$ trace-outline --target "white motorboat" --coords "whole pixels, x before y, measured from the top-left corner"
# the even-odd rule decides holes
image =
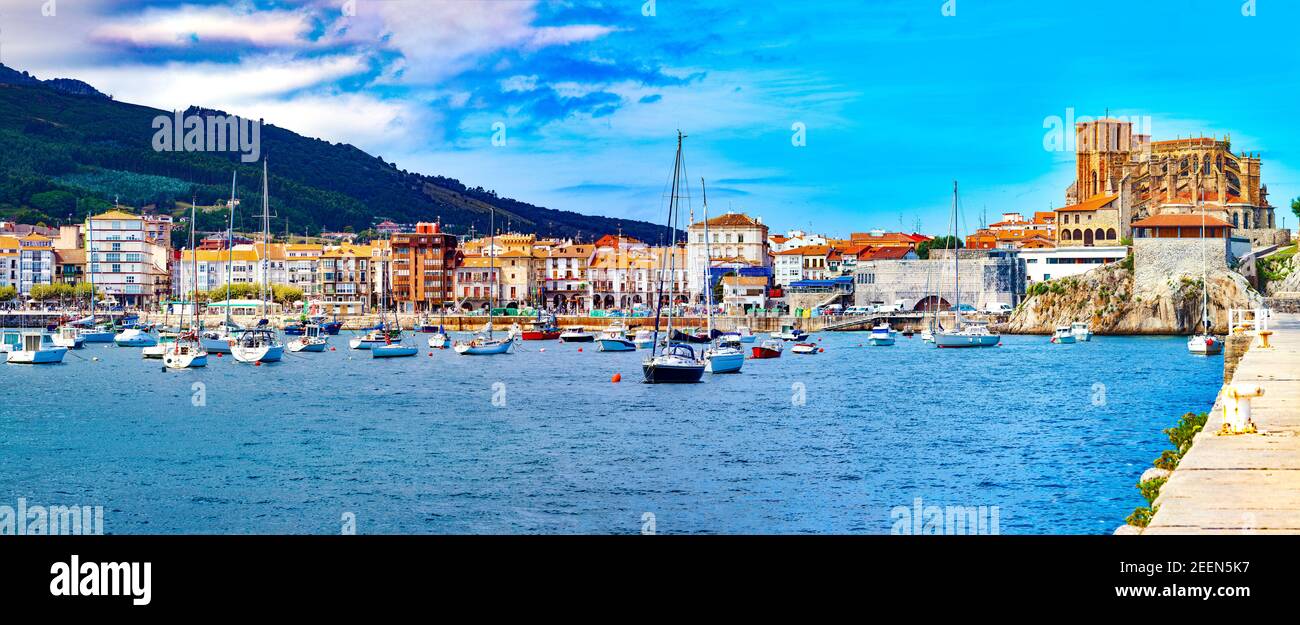
[[[626,328],[620,324],[616,324],[608,327],[597,337],[596,341],[598,350],[604,352],[636,351],[638,345],[633,341],[626,338]]]
[[[349,340],[349,347],[354,350],[368,350],[377,346],[386,345],[392,341],[389,332],[382,327],[368,331],[362,335],[353,338]]]
[[[81,329],[72,325],[63,325],[58,328],[58,333],[51,337],[55,346],[71,349],[81,349],[84,345],[85,340]]]
[[[633,341],[637,349],[649,349],[653,347],[653,331],[642,329],[636,332]]]
[[[748,326],[738,326],[735,333],[739,336],[739,341],[746,344],[755,343],[756,337]]]
[[[801,341],[807,338],[807,333],[796,328],[792,325],[782,325],[779,331],[771,333],[772,338],[788,341]]]
[[[1077,341],[1087,342],[1091,340],[1092,336],[1092,333],[1088,323],[1084,322],[1073,322],[1070,327],[1071,332]]]
[[[428,347],[432,349],[444,349],[450,346],[451,340],[445,332],[441,331],[431,333],[427,340]]]
[[[328,335],[320,325],[313,323],[304,326],[302,335],[296,337],[288,343],[286,347],[290,352],[295,353],[305,352],[312,353],[317,353],[324,352],[328,345]]]
[[[595,334],[586,331],[580,327],[574,327],[566,330],[560,334],[559,340],[562,342],[591,342],[595,341]]]
[[[895,344],[896,340],[895,334],[891,327],[886,322],[873,327],[868,339],[868,343],[873,346],[891,346]]]
[[[818,353],[818,348],[815,343],[801,342],[796,344],[791,348],[791,352],[795,354],[812,355]]]
[[[486,335],[477,335],[473,340],[461,342],[456,342],[453,346],[453,350],[462,355],[493,355],[509,353],[515,341],[508,339],[496,339]]]
[[[231,354],[237,361],[247,363],[270,362],[278,362],[283,358],[284,346],[274,331],[260,324],[258,328],[244,330],[233,338],[231,345]]]
[[[1057,344],[1074,344],[1077,339],[1070,326],[1058,326],[1055,330],[1051,340],[1052,343]]]
[[[69,348],[55,345],[50,334],[39,331],[6,331],[3,336],[3,347],[7,354],[7,362],[13,364],[57,364],[62,362]]]
[[[147,347],[157,345],[157,339],[147,332],[137,328],[127,328],[118,333],[114,338],[114,343],[120,347]]]

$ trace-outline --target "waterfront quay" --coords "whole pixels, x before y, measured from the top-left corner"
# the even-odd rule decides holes
[[[1175,534],[1300,533],[1300,314],[1275,314],[1268,349],[1257,336],[1237,366],[1228,385],[1259,385],[1264,395],[1252,399],[1252,417],[1257,433],[1230,435],[1220,434],[1224,421],[1224,403],[1231,401],[1221,391],[1204,427],[1155,500],[1159,508],[1143,534]]]

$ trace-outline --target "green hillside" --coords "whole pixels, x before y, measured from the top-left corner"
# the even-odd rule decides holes
[[[81,82],[63,80],[41,81],[0,65],[0,218],[49,225],[107,207],[114,199],[137,208],[152,204],[165,211],[195,197],[200,205],[217,204],[229,196],[231,172],[237,170],[242,214],[235,221],[251,227],[258,222],[251,212],[261,205],[260,189],[261,163],[241,163],[237,153],[189,152],[159,152],[152,150],[153,118],[170,112],[114,101]],[[498,224],[508,220],[514,230],[542,235],[591,237],[618,231],[652,243],[665,239],[666,229],[650,223],[593,216],[545,208],[503,197],[484,187],[470,187],[454,179],[404,171],[353,146],[304,137],[282,128],[264,125],[261,137],[262,154],[269,155],[272,231],[283,232],[286,224],[295,233],[350,229],[361,233],[383,219],[407,223],[440,217],[450,232],[488,232],[490,207],[496,207]],[[206,213],[199,216],[199,230],[222,230],[223,214]],[[186,114],[218,115],[222,112],[191,108]]]

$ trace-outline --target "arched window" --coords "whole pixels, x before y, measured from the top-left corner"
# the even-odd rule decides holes
[[[1094,240],[1101,241],[1106,239],[1104,231],[1100,228],[1096,229]]]
[[[1107,229],[1106,234],[1106,240],[1115,240],[1117,236],[1116,229]]]
[[[1093,246],[1093,233],[1091,229],[1083,231],[1083,240],[1085,246]]]
[[[1243,220],[1242,227],[1243,229],[1247,229],[1251,228],[1250,210],[1248,210],[1242,213]]]
[[[1066,241],[1072,240],[1072,235],[1071,231],[1067,229],[1062,229],[1062,239]]]
[[[1073,234],[1074,240],[1079,241],[1084,240],[1084,236],[1083,232],[1079,229],[1074,229]]]

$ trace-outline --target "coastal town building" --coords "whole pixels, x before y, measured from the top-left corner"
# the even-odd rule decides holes
[[[1205,269],[1220,269],[1230,266],[1234,259],[1232,247],[1232,224],[1226,221],[1203,215],[1159,214],[1134,222],[1134,259],[1135,283],[1138,288],[1158,285],[1187,276],[1200,276]]]
[[[319,286],[316,281],[318,276],[317,271],[319,260],[324,251],[324,246],[318,244],[298,243],[284,244],[285,262],[285,272],[288,285],[301,290],[305,295],[312,296],[319,294]]]
[[[461,309],[466,311],[486,308],[490,301],[496,301],[500,306],[500,267],[494,267],[490,256],[465,256],[455,269],[455,282],[456,296]]]
[[[319,291],[315,299],[321,313],[343,315],[364,313],[371,309],[373,288],[371,277],[371,264],[374,251],[371,246],[345,244],[325,250],[321,255],[317,267]]]
[[[741,213],[729,213],[691,224],[687,233],[687,262],[689,291],[697,296],[714,287],[721,276],[730,271],[739,273],[739,269],[750,268],[761,270],[770,268],[772,263],[769,247],[768,227],[760,220]],[[748,272],[755,275],[770,275],[769,271]],[[704,284],[706,274],[709,278],[709,284]],[[707,229],[708,241],[704,238]]]
[[[728,275],[721,278],[720,283],[722,287],[722,298],[721,303],[729,314],[743,314],[747,311],[754,308],[766,308],[767,302],[768,280],[763,277],[752,277],[733,275]]]
[[[1077,247],[1041,247],[1037,248],[1025,247],[1020,249],[1019,255],[1024,261],[1027,274],[1026,279],[1029,284],[1082,274],[1104,264],[1123,261],[1129,253],[1129,247],[1121,245],[1107,246]]]
[[[1097,245],[1108,246],[1118,245],[1119,241],[1128,236],[1129,224],[1129,216],[1124,207],[1125,203],[1121,201],[1121,194],[1097,196],[1081,203],[1063,207],[1055,210],[1057,217],[1057,233],[1056,246],[1061,247],[1089,247]]]
[[[441,226],[437,223],[422,222],[415,225],[413,232],[400,232],[392,234],[390,240],[392,251],[392,295],[398,311],[419,313],[440,310],[453,302],[455,297],[454,288],[456,262],[458,257],[458,239],[453,235],[441,232]]]
[[[1055,211],[1040,211],[1033,214],[1029,220],[1019,213],[1003,213],[1000,220],[976,231],[966,237],[965,245],[966,249],[1005,249],[1038,248],[1055,245],[1057,215]]]
[[[543,286],[543,299],[552,311],[561,311],[582,312],[588,310],[591,300],[588,296],[587,271],[595,251],[595,245],[567,242],[550,248],[546,253]]]
[[[853,276],[854,289],[853,293],[854,305],[861,306],[892,304],[901,300],[905,310],[947,310],[956,304],[955,294],[954,263],[948,250],[932,250],[930,259],[888,260],[873,260],[859,263]],[[1026,288],[1026,264],[1017,251],[1008,250],[960,250],[957,269],[960,273],[961,303],[979,307],[1004,303],[1014,306],[1023,299]]]
[[[85,229],[88,268],[86,272],[106,301],[128,307],[145,307],[160,301],[170,293],[169,248],[157,239],[156,222],[151,222],[150,230],[146,230],[146,221],[137,215],[116,208],[87,218]]]

